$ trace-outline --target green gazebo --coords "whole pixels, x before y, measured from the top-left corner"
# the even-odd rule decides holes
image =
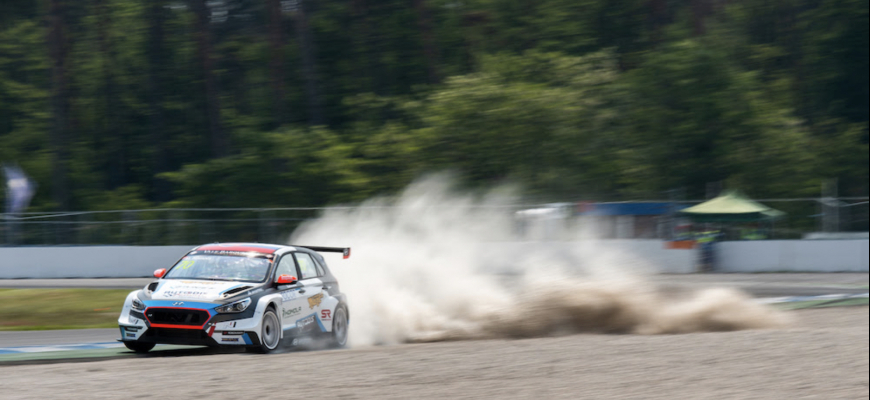
[[[680,214],[687,217],[696,222],[754,222],[771,221],[783,217],[785,213],[752,200],[748,198],[736,191],[729,191],[717,197],[703,203],[681,210]]]

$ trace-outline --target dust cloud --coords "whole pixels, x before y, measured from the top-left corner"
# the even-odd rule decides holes
[[[550,336],[584,332],[654,334],[736,330],[776,327],[788,323],[784,314],[752,301],[743,293],[732,289],[672,290],[658,287],[644,278],[653,269],[643,261],[601,241],[530,242],[517,240],[512,207],[517,198],[509,188],[500,187],[482,195],[459,192],[448,176],[441,175],[418,180],[396,197],[371,199],[355,207],[328,210],[322,217],[304,224],[291,235],[290,244],[352,247],[352,256],[347,260],[325,256],[348,298],[350,311],[350,345],[359,346],[429,341]]]

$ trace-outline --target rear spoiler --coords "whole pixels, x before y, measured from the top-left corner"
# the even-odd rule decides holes
[[[344,259],[348,259],[350,257],[351,247],[331,247],[309,246],[297,246],[312,250],[318,252],[331,252],[342,253]]]

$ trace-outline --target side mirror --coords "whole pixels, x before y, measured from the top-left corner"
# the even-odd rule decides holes
[[[155,278],[161,278],[165,275],[166,271],[166,269],[164,268],[159,269],[155,270],[153,274]]]
[[[295,276],[283,274],[278,277],[276,281],[276,282],[279,285],[295,284],[298,280]]]

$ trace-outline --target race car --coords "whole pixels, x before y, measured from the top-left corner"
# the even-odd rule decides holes
[[[293,340],[302,337],[324,338],[332,347],[343,347],[347,344],[349,317],[347,300],[320,252],[341,252],[346,260],[350,254],[350,248],[275,245],[254,243],[221,243],[195,247],[171,267],[154,270],[155,280],[142,289],[131,292],[127,297],[118,320],[122,342],[128,349],[142,353],[150,351],[156,344],[223,346],[244,346],[267,354],[279,348],[283,340]]]

